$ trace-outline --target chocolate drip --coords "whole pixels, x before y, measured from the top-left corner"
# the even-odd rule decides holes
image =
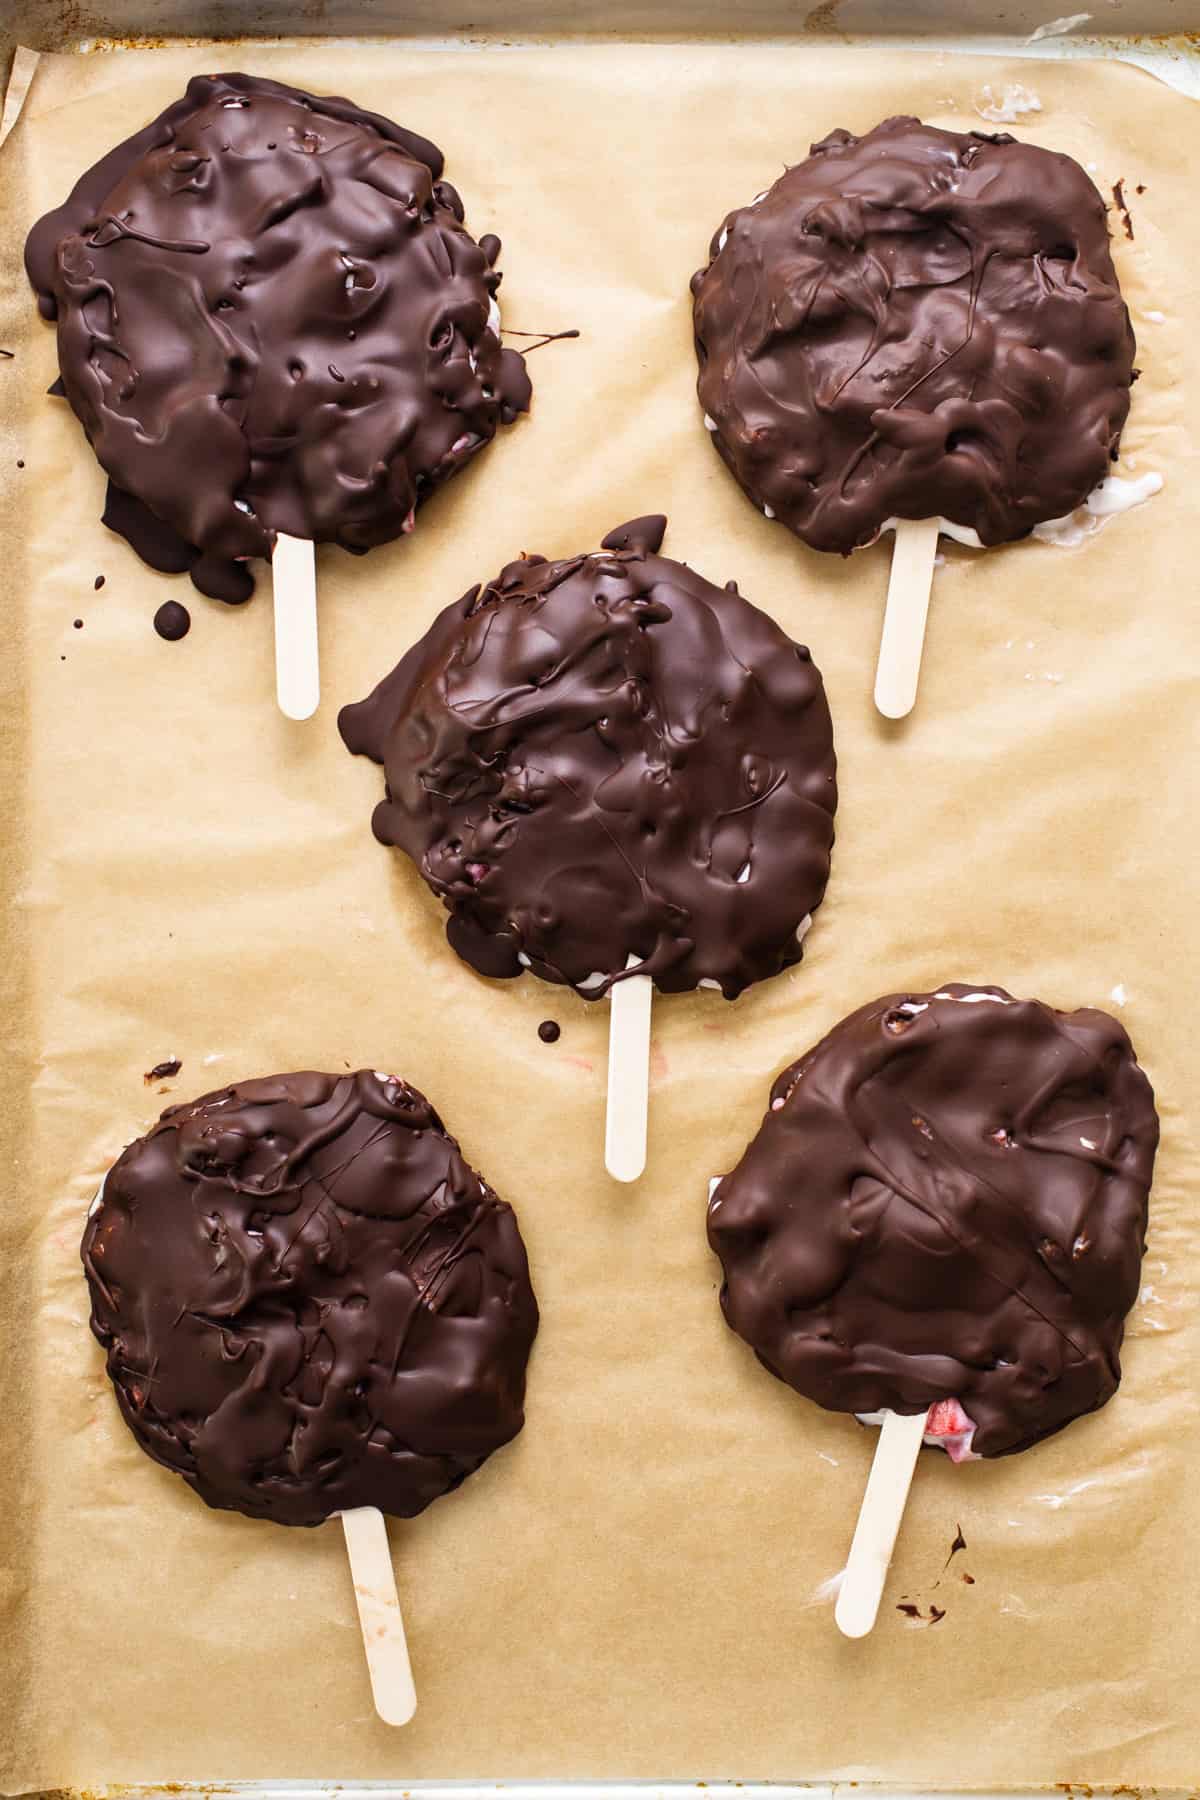
[[[973,1450],[987,1457],[1021,1450],[1108,1401],[1118,1385],[1124,1318],[1137,1297],[1158,1128],[1152,1091],[1121,1025],[1100,1011],[1059,1012],[1036,1001],[1015,1001],[1002,990],[951,984],[934,994],[894,994],[858,1010],[776,1080],[764,1122],[735,1170],[721,1181],[708,1208],[709,1242],[723,1265],[722,1310],[770,1371],[822,1406],[841,1411],[914,1413],[955,1397],[976,1425]]]
[[[246,558],[268,557],[276,531],[360,552],[411,530],[418,506],[529,404],[530,386],[520,354],[500,346],[494,313],[496,238],[478,246],[463,227],[463,203],[442,176],[442,155],[427,141],[342,99],[317,98],[268,80],[230,74],[193,78],[184,97],[83,175],[67,202],[33,227],[25,260],[44,316],[57,321],[63,388],[111,482],[105,518],[156,569],[190,572],[201,592],[237,603],[253,591]]]
[[[374,813],[375,836],[406,851],[451,915],[446,935],[457,953],[486,976],[514,977],[524,968],[595,998],[621,977],[631,953],[666,992],[718,983],[727,998],[800,960],[797,931],[822,899],[828,875],[837,792],[831,725],[821,679],[808,654],[753,605],[657,553],[667,521],[653,514],[610,532],[603,551],[556,562],[530,555],[448,608],[365,702],[343,708],[338,724],[349,748],[384,765],[387,796]]]
[[[712,241],[709,264],[692,278],[700,398],[718,451],[750,498],[817,549],[846,553],[873,540],[887,519],[941,517],[974,530],[985,545],[1023,537],[1040,521],[1069,514],[1107,474],[1128,412],[1135,342],[1111,258],[1104,202],[1073,159],[1003,134],[954,134],[900,116],[859,138],[836,130],[757,201],[730,214]]]
[[[361,1071],[344,1077],[306,1072],[246,1081],[169,1110],[114,1164],[84,1235],[82,1253],[92,1299],[92,1329],[103,1346],[121,1412],[144,1451],[180,1474],[208,1504],[291,1525],[315,1525],[336,1511],[363,1505],[410,1517],[459,1483],[521,1429],[526,1364],[539,1319],[515,1215],[468,1166],[425,1097],[395,1077]]]

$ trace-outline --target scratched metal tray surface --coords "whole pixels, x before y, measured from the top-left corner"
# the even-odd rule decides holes
[[[200,40],[397,38],[444,42],[496,39],[545,43],[567,36],[678,41],[738,37],[991,53],[1061,57],[1113,57],[1139,65],[1184,92],[1200,99],[1200,0],[1061,0],[1093,9],[1054,18],[1055,0],[1010,0],[1006,6],[975,0],[762,0],[468,0],[283,0],[30,0],[0,0],[0,93],[19,45],[35,50],[117,54],[124,48]],[[226,1782],[89,1788],[91,1796],[171,1795],[183,1800],[227,1794],[253,1800],[305,1800],[342,1795],[454,1800],[544,1800],[560,1794],[564,1800],[684,1800],[830,1800],[850,1786],[879,1800],[905,1800],[917,1791],[867,1783],[805,1783],[799,1770],[794,1784],[705,1780],[702,1768],[691,1782],[532,1782],[528,1783]],[[1076,1789],[1081,1800],[1133,1790]],[[1196,1791],[1157,1789],[1152,1794],[1171,1800]],[[979,1800],[1002,1800],[984,1793],[973,1789]]]

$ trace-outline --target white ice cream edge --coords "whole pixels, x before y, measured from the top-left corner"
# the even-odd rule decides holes
[[[1041,522],[1033,528],[1031,535],[1040,541],[1059,547],[1073,547],[1095,533],[1108,519],[1143,503],[1161,491],[1164,479],[1158,473],[1149,472],[1133,479],[1111,474],[1091,492],[1081,506],[1069,515]],[[938,533],[966,547],[981,550],[985,547],[974,529],[937,516]],[[882,523],[873,544],[887,531],[895,531],[900,524],[913,522],[890,517]],[[764,502],[761,509],[768,521],[776,518],[775,510]],[[706,413],[705,425],[712,432],[719,428]]]
[[[958,1460],[981,1460],[971,1447],[977,1426],[973,1422],[970,1431],[963,1433],[936,1434],[925,1431],[922,1442],[927,1446],[945,1449],[948,1442],[962,1443],[962,1449]],[[881,1428],[889,1415],[886,1411],[880,1410],[874,1412],[854,1414],[859,1422],[865,1425]]]
[[[948,537],[964,546],[977,549],[984,548],[982,541],[974,530],[939,516],[937,522],[939,535]],[[895,517],[890,517],[882,523],[876,539],[889,531],[896,531],[900,525],[913,521],[903,521]]]
[[[1063,517],[1042,522],[1033,528],[1032,536],[1040,541],[1066,548],[1073,547],[1092,535],[1109,519],[1142,504],[1160,492],[1164,484],[1160,473],[1148,472],[1133,479],[1111,474],[1091,492],[1081,507]]]
[[[1148,472],[1138,477],[1130,478],[1114,474],[1106,477],[1074,512],[1058,518],[1043,521],[1033,527],[1032,536],[1040,541],[1060,547],[1072,547],[1097,531],[1102,523],[1145,502],[1161,491],[1164,478],[1156,472]],[[937,522],[939,533],[969,548],[984,549],[982,542],[974,530],[939,516]],[[878,535],[895,530],[904,522],[892,516],[883,522]],[[768,517],[775,516],[764,507]]]
[[[723,226],[719,235],[716,254],[719,255],[724,248],[729,236],[729,226]],[[770,190],[764,190],[752,199],[745,211],[758,205],[767,197]]]
[[[489,298],[487,329],[491,331],[499,340],[501,336],[501,314],[498,302],[493,294]],[[468,348],[468,360],[472,373],[477,373],[478,367],[478,361],[474,348]]]

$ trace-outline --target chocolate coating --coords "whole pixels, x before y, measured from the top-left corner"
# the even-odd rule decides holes
[[[364,1505],[410,1517],[459,1483],[522,1428],[525,1368],[539,1318],[515,1215],[466,1163],[426,1098],[396,1078],[362,1071],[348,1076],[302,1073],[243,1082],[164,1112],[158,1124],[120,1156],[86,1225],[82,1253],[92,1300],[91,1328],[103,1346],[121,1412],[144,1451],[185,1479],[208,1504],[291,1525],[316,1525],[336,1511]]]
[[[730,214],[711,242],[709,264],[692,278],[700,398],[720,454],[750,498],[816,549],[846,553],[873,540],[887,519],[943,517],[975,532],[985,546],[1022,537],[1041,521],[1069,514],[1108,473],[1129,407],[1135,341],[1112,263],[1104,201],[1073,159],[1001,133],[952,133],[899,116],[860,137],[836,130],[757,201]]]
[[[724,1269],[721,1308],[770,1371],[822,1406],[840,1411],[914,1413],[954,1397],[976,1423],[974,1451],[988,1457],[1019,1451],[1107,1402],[1119,1384],[1124,1317],[1137,1297],[1158,1128],[1152,1091],[1121,1025],[1100,1011],[1059,1012],[1038,1002],[1014,1000],[1001,989],[951,984],[934,994],[887,996],[855,1012],[775,1081],[765,1120],[736,1169],[722,1180],[709,1205],[708,1238]]]
[[[254,76],[227,74],[193,78],[183,98],[86,172],[67,201],[32,228],[25,263],[45,317],[56,320],[63,387],[113,485],[104,519],[157,569],[189,571],[202,592],[231,601],[246,599],[254,586],[243,559],[269,556],[275,531],[362,552],[412,529],[416,507],[529,404],[530,388],[521,356],[500,346],[494,313],[496,237],[477,245],[464,228],[462,202],[442,174],[442,154],[426,140],[343,99],[321,98]]]
[[[797,931],[820,902],[828,876],[837,788],[831,726],[821,678],[808,654],[753,605],[657,553],[667,522],[656,514],[611,532],[600,552],[551,563],[535,555],[509,564],[495,581],[450,606],[366,701],[343,709],[338,723],[349,748],[384,765],[387,797],[373,813],[376,838],[405,850],[451,915],[446,934],[457,953],[486,976],[516,977],[524,967],[595,999],[623,974],[630,954],[666,992],[715,982],[728,997],[800,960]]]

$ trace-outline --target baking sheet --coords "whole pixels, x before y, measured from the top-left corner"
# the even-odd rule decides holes
[[[1187,499],[1197,470],[1191,335],[1200,278],[1188,167],[1198,138],[1193,105],[1131,69],[773,47],[278,50],[44,58],[2,159],[0,480],[6,703],[0,722],[9,841],[7,1196],[0,1218],[0,1347],[8,1377],[0,1427],[0,1693],[0,1781],[8,1788],[221,1778],[832,1777],[960,1787],[1091,1782],[1188,1786],[1200,1765],[1195,1381],[1193,1048],[1196,615]],[[320,555],[325,705],[312,725],[291,726],[272,710],[268,598],[232,613],[147,570],[98,524],[104,483],[67,408],[43,398],[56,362],[18,267],[25,228],[99,151],[174,98],[192,72],[235,64],[387,111],[442,144],[474,232],[502,235],[506,323],[584,334],[534,356],[535,411],[427,508],[415,538],[357,559]],[[336,704],[364,693],[444,603],[523,549],[569,554],[649,508],[671,515],[665,550],[742,589],[812,647],[830,688],[843,788],[833,878],[801,968],[728,1004],[705,992],[656,1007],[649,1172],[629,1191],[601,1170],[605,1012],[541,984],[485,984],[446,950],[440,912],[412,873],[369,838],[379,771],[345,756],[334,732]],[[859,1645],[837,1638],[826,1586],[843,1559],[873,1439],[773,1383],[721,1323],[703,1229],[707,1177],[730,1166],[759,1118],[772,1074],[847,1011],[877,992],[985,979],[1058,1003],[1118,1006],[1157,1088],[1164,1127],[1143,1296],[1131,1320],[1122,1393],[1106,1410],[1023,1457],[964,1469],[923,1458],[879,1630]],[[391,1534],[421,1699],[415,1725],[396,1734],[373,1720],[337,1528],[295,1533],[213,1513],[141,1455],[119,1421],[88,1334],[77,1237],[100,1172],[167,1099],[142,1073],[170,1053],[183,1058],[175,1099],[241,1075],[292,1067],[393,1066],[432,1095],[471,1158],[519,1209],[543,1309],[524,1434],[457,1493]],[[1141,345],[1127,463],[1165,474],[1163,494],[1071,552],[1032,543],[978,556],[950,548],[939,572],[919,714],[896,730],[869,703],[888,552],[820,559],[756,516],[713,455],[694,405],[687,282],[717,221],[837,123],[862,130],[897,108],[959,127],[1012,107],[1016,87],[1038,103],[1012,126],[1093,165],[1103,191],[1123,178],[1136,234],[1115,249]],[[149,627],[168,595],[192,608],[191,636],[168,646]],[[554,1048],[535,1034],[548,1016],[564,1027]],[[958,1526],[968,1547],[942,1570]]]

